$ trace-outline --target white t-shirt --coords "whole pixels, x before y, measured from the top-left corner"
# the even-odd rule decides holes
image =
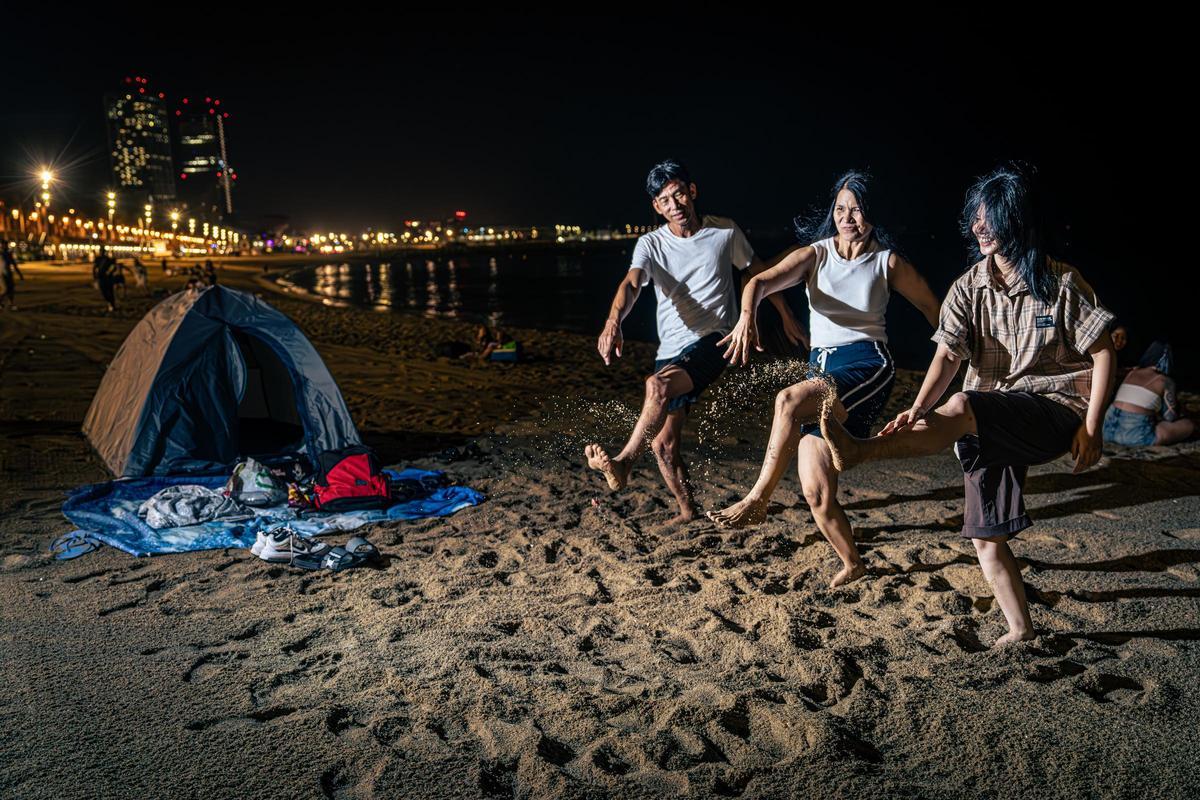
[[[642,270],[641,286],[653,280],[657,301],[657,327],[660,343],[656,358],[660,360],[672,358],[690,344],[711,333],[728,333],[735,324],[735,288],[730,264],[740,270],[748,268],[754,259],[754,253],[742,230],[731,219],[705,215],[700,230],[686,239],[674,235],[667,224],[640,237],[635,247],[630,268]]]

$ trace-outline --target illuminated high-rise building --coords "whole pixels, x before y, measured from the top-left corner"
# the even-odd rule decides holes
[[[223,218],[232,214],[232,191],[237,175],[228,160],[227,124],[230,114],[222,108],[220,98],[189,96],[182,98],[173,111],[177,126],[176,152],[177,156],[177,183],[179,198],[198,213],[217,218]]]
[[[145,200],[157,205],[173,202],[175,198],[175,186],[166,100],[163,92],[152,90],[144,76],[126,77],[123,90],[105,95],[105,107],[112,168],[117,189],[123,195]]]

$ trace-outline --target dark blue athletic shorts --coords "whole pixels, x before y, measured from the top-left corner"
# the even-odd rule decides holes
[[[670,400],[667,411],[673,411],[681,408],[687,411],[698,399],[702,392],[718,378],[728,363],[723,357],[721,349],[716,346],[716,342],[723,338],[725,334],[719,333],[712,333],[687,346],[674,357],[655,361],[655,373],[670,365],[679,365],[692,380],[693,386],[691,391]]]
[[[810,354],[810,363],[829,375],[835,382],[840,400],[849,414],[843,426],[856,438],[868,438],[870,429],[888,399],[894,382],[895,370],[891,355],[885,343],[871,340],[824,348],[813,347]],[[813,422],[802,427],[804,433],[821,437],[819,425]]]

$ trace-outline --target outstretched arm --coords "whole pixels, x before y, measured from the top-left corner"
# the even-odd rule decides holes
[[[917,308],[935,329],[938,325],[940,304],[923,277],[911,263],[893,252],[889,257],[888,270],[889,285]]]
[[[961,362],[944,343],[939,343],[916,399],[909,409],[900,413],[894,420],[890,422],[880,431],[880,435],[889,435],[910,426],[928,414],[944,394],[960,368]]]
[[[741,316],[733,331],[719,342],[717,346],[729,344],[724,355],[734,364],[747,364],[751,347],[762,351],[758,336],[756,321],[757,308],[762,299],[795,285],[806,277],[816,262],[816,250],[810,245],[791,251],[774,266],[752,277],[747,283],[743,291]]]
[[[793,346],[802,342],[806,350],[809,346],[808,336],[796,319],[790,307],[781,293],[777,292],[767,296],[780,316],[785,336]],[[764,272],[774,266],[764,263],[756,255],[747,271],[751,278]],[[777,264],[797,249],[793,248],[776,257],[773,262]]]
[[[621,326],[624,319],[633,307],[640,292],[643,269],[630,269],[618,287],[610,308],[610,312],[598,341],[598,351],[605,364],[609,365],[614,354],[620,358],[623,345]]]

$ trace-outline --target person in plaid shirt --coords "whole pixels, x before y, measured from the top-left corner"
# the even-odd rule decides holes
[[[982,569],[1008,622],[1009,632],[997,640],[997,646],[1034,637],[1022,580],[1008,540],[1033,523],[1026,512],[1022,492],[1028,466],[1048,462],[1070,451],[1076,474],[1096,464],[1101,454],[1105,397],[1112,391],[1116,355],[1107,328],[1113,317],[1076,269],[1049,257],[1044,250],[1035,201],[1028,178],[1019,167],[1002,167],[976,182],[967,195],[962,222],[964,235],[976,244],[982,259],[955,281],[941,307],[939,326],[932,339],[939,344],[914,404],[870,439],[854,439],[824,407],[820,422],[837,470],[842,471],[864,461],[930,455],[953,444],[964,471],[965,505],[962,534],[973,541]],[[964,362],[969,363],[962,390],[930,413]]]

